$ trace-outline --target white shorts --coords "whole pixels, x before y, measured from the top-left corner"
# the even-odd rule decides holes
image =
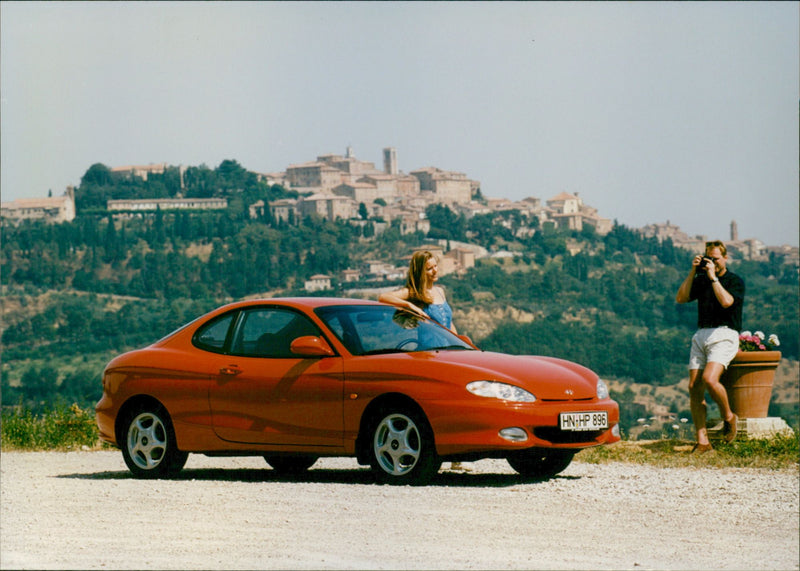
[[[724,327],[699,329],[694,335],[692,339],[689,370],[703,369],[708,362],[714,362],[722,364],[725,369],[737,354],[739,346],[739,336],[738,332],[725,326]]]

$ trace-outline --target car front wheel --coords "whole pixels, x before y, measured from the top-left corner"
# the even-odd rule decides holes
[[[441,462],[436,452],[432,431],[423,415],[409,410],[394,410],[386,409],[377,415],[371,431],[370,464],[377,481],[381,483],[418,485],[426,483],[438,472]]]
[[[189,455],[178,450],[174,431],[166,410],[159,406],[149,406],[135,409],[128,415],[124,427],[122,451],[125,462],[132,473],[139,478],[155,478],[172,477],[181,471]]]
[[[512,468],[525,478],[534,479],[547,479],[553,477],[567,468],[575,455],[574,451],[568,450],[535,448],[514,453],[506,458]]]

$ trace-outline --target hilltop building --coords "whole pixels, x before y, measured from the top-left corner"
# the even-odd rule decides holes
[[[431,201],[444,204],[457,204],[469,202],[472,198],[473,188],[477,189],[480,185],[468,179],[464,173],[445,171],[435,167],[429,167],[410,172],[412,176],[420,180],[420,192],[431,193]]]
[[[350,219],[353,215],[352,200],[345,197],[336,195],[319,192],[304,198],[298,202],[300,216],[316,214],[323,218],[332,220],[339,219]]]
[[[275,180],[281,179],[288,183],[288,188],[307,195],[299,199],[297,206],[297,214],[302,215],[313,212],[327,218],[357,218],[360,204],[364,204],[373,216],[385,216],[379,207],[398,208],[424,208],[430,203],[455,204],[469,202],[480,185],[478,181],[471,180],[463,173],[447,171],[434,167],[429,167],[406,174],[399,170],[396,148],[390,147],[383,149],[383,170],[377,169],[374,163],[357,159],[352,148],[348,147],[345,156],[330,154],[318,156],[315,161],[292,165],[286,169],[285,175],[272,175]],[[417,224],[404,224],[411,231],[415,231]]]
[[[563,192],[548,200],[547,204],[551,211],[550,219],[554,221],[557,227],[580,231],[585,225],[592,226],[599,235],[606,235],[612,228],[611,220],[600,217],[596,209],[585,205],[577,193],[573,194]]]
[[[13,223],[18,223],[24,220],[42,220],[52,223],[68,222],[73,220],[76,215],[74,188],[70,185],[61,197],[29,198],[18,199],[8,202],[3,202],[0,206],[0,217]]]
[[[155,199],[119,199],[107,201],[107,210],[112,211],[121,211],[134,212],[181,209],[198,210],[223,209],[227,208],[229,202],[224,198],[179,198]]]
[[[773,253],[782,256],[786,264],[797,266],[800,258],[800,249],[790,246],[768,247],[760,240],[753,238],[740,240],[737,221],[733,220],[730,225],[730,237],[724,241],[729,251],[729,256],[733,258],[739,257],[743,259],[762,261],[769,259],[769,255]],[[664,223],[656,223],[647,225],[640,230],[645,237],[655,237],[660,241],[670,238],[674,245],[694,252],[704,252],[706,242],[710,240],[706,235],[700,235],[690,236],[685,233],[677,226],[668,221]]]
[[[160,164],[155,164],[132,166],[123,166],[109,168],[112,173],[124,174],[130,177],[136,176],[145,181],[147,180],[149,174],[163,174],[167,167],[167,163],[158,163]]]
[[[302,216],[313,212],[325,218],[357,219],[359,206],[363,203],[370,217],[379,217],[387,220],[402,219],[401,232],[429,231],[429,223],[424,222],[426,207],[431,204],[445,204],[469,218],[477,214],[486,214],[508,210],[517,210],[528,216],[536,216],[540,222],[549,222],[560,228],[580,230],[589,225],[601,236],[612,229],[612,221],[599,216],[596,209],[585,205],[579,195],[563,192],[548,200],[544,207],[540,198],[530,197],[518,202],[503,198],[486,198],[480,201],[472,199],[479,193],[480,183],[462,173],[430,167],[415,170],[406,175],[397,169],[397,154],[394,148],[384,148],[384,172],[378,171],[373,163],[357,160],[349,147],[346,156],[328,155],[318,156],[316,161],[288,167],[285,178],[291,188],[308,195],[299,199],[296,205],[296,215]],[[516,235],[521,237],[535,234],[535,228],[522,226],[515,229]],[[335,197],[343,197],[349,200],[339,203]],[[507,220],[504,225],[512,225]]]
[[[163,174],[168,167],[167,163],[151,164],[147,165],[132,165],[116,167],[111,167],[110,172],[125,175],[129,178],[136,176],[140,178],[144,181],[147,181],[150,174]],[[178,166],[180,178],[180,188],[184,190],[184,175],[186,171],[186,167],[182,165]]]
[[[312,213],[328,219],[359,219],[359,207],[363,204],[369,216],[389,221],[401,219],[401,230],[404,234],[418,231],[427,232],[431,226],[425,218],[425,210],[429,204],[445,204],[469,218],[477,214],[487,214],[508,210],[517,210],[530,217],[535,215],[540,222],[551,222],[558,227],[580,230],[587,225],[594,227],[598,234],[607,234],[612,226],[611,220],[599,216],[597,210],[584,204],[580,196],[563,192],[552,198],[543,207],[541,199],[532,196],[516,203],[504,198],[487,198],[479,201],[480,182],[469,178],[465,173],[444,170],[433,166],[413,170],[408,175],[399,170],[396,148],[388,147],[383,149],[383,170],[378,170],[374,163],[357,159],[352,148],[348,147],[345,156],[330,154],[318,156],[315,161],[291,165],[284,172],[271,174],[271,180],[286,182],[287,187],[303,195],[291,207],[283,201],[275,201],[269,205],[280,219],[288,220],[288,209],[293,208],[295,220]],[[536,229],[526,226],[514,227],[517,236],[524,237],[534,234]],[[259,203],[251,216],[263,211],[264,205]]]
[[[656,223],[647,225],[640,229],[641,234],[645,237],[656,237],[660,243],[669,238],[675,246],[681,247],[693,251],[700,252],[704,251],[705,243],[708,237],[701,235],[689,236],[676,225],[675,226],[668,219],[666,223]]]

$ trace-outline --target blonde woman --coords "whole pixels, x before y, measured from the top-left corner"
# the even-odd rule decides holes
[[[410,261],[405,288],[379,295],[379,301],[407,309],[422,316],[428,316],[453,332],[457,334],[456,328],[452,321],[452,310],[447,301],[444,289],[434,284],[438,278],[438,262],[436,258],[429,250],[415,251]]]
[[[421,316],[428,316],[453,332],[457,334],[456,328],[452,321],[452,310],[448,302],[443,288],[434,284],[438,278],[438,262],[436,258],[429,250],[415,251],[410,262],[407,276],[406,287],[392,292],[380,294],[379,301],[409,310]],[[458,462],[451,462],[450,471],[472,471]]]

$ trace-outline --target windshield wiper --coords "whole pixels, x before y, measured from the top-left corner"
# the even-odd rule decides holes
[[[450,345],[435,347],[425,348],[424,350],[430,351],[447,350],[474,350],[470,347],[458,344],[454,344]]]
[[[364,352],[362,355],[376,355],[380,354],[401,353],[406,353],[402,349],[390,348],[383,348],[379,349],[376,349]]]

